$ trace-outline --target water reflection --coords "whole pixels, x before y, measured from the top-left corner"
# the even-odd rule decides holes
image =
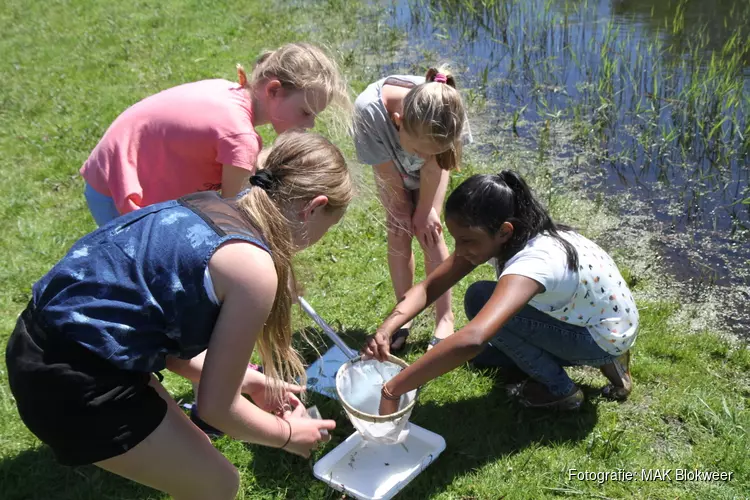
[[[712,253],[704,256],[717,281],[729,277],[731,262],[750,263],[750,117],[750,2],[722,0],[712,2],[640,0],[627,1],[501,0],[409,0],[394,3],[395,24],[408,32],[410,46],[419,48],[412,62],[419,64],[440,57],[459,63],[470,88],[467,98],[476,106],[486,102],[489,116],[511,116],[507,121],[494,122],[494,133],[532,137],[539,148],[546,147],[542,135],[551,123],[564,123],[570,133],[566,146],[571,156],[586,152],[590,169],[607,175],[599,189],[610,196],[625,191],[649,202],[655,218],[676,233],[691,233],[696,244],[709,240]],[[683,266],[690,272],[703,273],[690,261]],[[750,283],[748,278],[739,278],[739,282]]]

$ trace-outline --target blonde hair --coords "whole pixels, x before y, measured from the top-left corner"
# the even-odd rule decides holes
[[[326,104],[334,103],[349,113],[352,107],[348,87],[335,61],[320,48],[306,43],[289,43],[273,51],[266,51],[257,59],[249,79],[242,65],[237,64],[237,71],[240,85],[249,89],[266,80],[275,79],[281,83],[282,87],[291,90],[312,91],[320,91],[326,96]]]
[[[407,133],[413,137],[426,137],[432,139],[437,145],[450,147],[445,151],[436,156],[438,164],[442,169],[449,170],[458,168],[460,162],[462,145],[461,136],[463,131],[466,113],[462,99],[456,88],[455,78],[447,67],[429,68],[426,74],[426,82],[411,89],[404,98],[403,107],[402,125]],[[445,83],[434,81],[437,75],[445,76]]]
[[[353,198],[354,191],[351,175],[341,151],[327,139],[318,134],[298,131],[287,131],[280,135],[259,166],[273,177],[273,187],[267,190],[255,186],[238,200],[238,207],[261,234],[269,246],[278,278],[277,292],[271,311],[257,344],[265,372],[270,378],[294,383],[299,376],[299,384],[304,387],[306,382],[305,372],[301,357],[292,345],[291,306],[298,295],[292,262],[294,250],[291,225],[295,222],[289,220],[285,214],[292,213],[292,203],[308,201],[319,195],[327,195],[328,201],[325,210],[344,210]],[[277,383],[272,389],[272,398],[277,399],[281,397],[281,385]]]

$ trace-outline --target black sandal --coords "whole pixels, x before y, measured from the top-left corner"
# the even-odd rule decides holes
[[[390,352],[394,353],[402,351],[405,347],[407,339],[410,333],[410,329],[402,327],[394,333],[391,337]]]

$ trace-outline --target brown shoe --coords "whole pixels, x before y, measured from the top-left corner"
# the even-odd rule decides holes
[[[542,384],[532,379],[528,379],[519,389],[520,402],[525,406],[531,408],[540,408],[566,411],[579,409],[584,399],[583,393],[575,384],[569,393],[562,395],[557,395],[553,394]]]
[[[630,360],[630,350],[626,353],[614,359],[612,363],[605,364],[600,367],[601,372],[611,383],[604,387],[601,392],[604,397],[622,402],[628,398],[632,390],[632,379],[629,368]]]

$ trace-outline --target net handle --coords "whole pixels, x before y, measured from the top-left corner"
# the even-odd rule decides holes
[[[359,359],[349,361],[340,367],[337,373],[335,387],[338,398],[347,413],[362,420],[372,423],[383,423],[393,421],[411,412],[416,403],[416,397],[402,409],[394,413],[387,415],[374,415],[357,410],[347,403],[340,391],[338,381],[345,367],[359,361]],[[389,354],[387,360],[404,368],[410,365],[401,359]]]

